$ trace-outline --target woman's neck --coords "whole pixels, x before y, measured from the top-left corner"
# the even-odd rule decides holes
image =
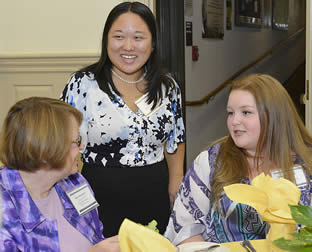
[[[49,194],[52,188],[57,181],[51,173],[50,170],[44,169],[40,169],[34,172],[23,171],[19,171],[20,175],[29,194],[31,195],[32,199],[41,199],[46,198]]]
[[[115,77],[124,84],[133,85],[138,84],[144,82],[144,80],[145,74],[143,70],[138,71],[132,74],[127,74],[123,73],[116,69],[116,67],[112,67],[111,72],[112,70],[112,76]]]
[[[248,158],[247,156],[248,168],[248,176],[250,180],[262,173],[263,173],[266,175],[270,175],[272,168],[273,170],[275,166],[270,162],[269,164],[264,161],[263,157],[259,157],[259,158],[249,156]]]

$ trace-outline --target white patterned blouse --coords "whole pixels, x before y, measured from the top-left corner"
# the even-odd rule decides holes
[[[121,96],[118,95],[112,90],[115,99],[112,99],[104,92],[100,88],[92,73],[80,72],[76,72],[71,78],[64,90],[61,99],[75,107],[83,113],[83,120],[80,130],[85,148],[82,154],[82,161],[89,164],[94,164],[100,167],[131,167],[149,165],[162,161],[164,158],[164,149],[165,143],[167,152],[171,153],[175,152],[179,143],[185,142],[185,131],[182,117],[181,98],[181,93],[177,84],[169,90],[168,96],[165,96],[159,109],[146,117],[140,109],[134,112],[126,105]]]

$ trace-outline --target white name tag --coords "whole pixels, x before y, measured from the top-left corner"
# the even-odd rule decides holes
[[[135,103],[140,110],[142,111],[145,116],[148,116],[152,114],[157,111],[160,107],[162,107],[160,101],[152,111],[153,102],[150,104],[147,103],[148,94],[146,92],[146,94],[142,96],[137,100],[136,99]]]
[[[296,181],[296,185],[299,187],[305,187],[307,184],[308,183],[307,178],[305,174],[305,172],[302,166],[298,164],[295,164],[293,168],[294,172],[295,179]],[[276,171],[272,171],[271,174],[272,178],[277,179],[278,179],[284,176],[283,175],[282,171],[278,170],[274,170]]]
[[[79,215],[83,215],[88,212],[99,206],[98,202],[96,201],[89,188],[87,184],[83,184],[79,186],[70,191],[66,192],[73,205],[77,211]]]

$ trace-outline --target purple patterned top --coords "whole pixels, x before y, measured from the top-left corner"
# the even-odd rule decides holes
[[[0,169],[0,190],[2,190],[2,206],[3,210],[2,219],[2,225],[0,233],[0,251],[5,252],[13,252],[17,251],[30,252],[60,252],[57,225],[55,220],[46,219],[40,212],[25,187],[18,171],[2,166]],[[102,224],[99,220],[97,210],[95,209],[80,217],[75,209],[66,194],[66,192],[74,187],[87,182],[81,174],[77,173],[60,181],[55,185],[55,189],[64,207],[64,217],[70,224],[80,232],[94,245],[104,239],[102,234],[103,228]]]
[[[222,213],[218,212],[215,206],[211,204],[211,199],[210,195],[217,154],[219,150],[219,144],[215,144],[206,150],[200,153],[188,170],[181,184],[167,228],[164,235],[175,245],[190,237],[201,234],[206,241],[220,243],[236,241],[259,239],[264,239],[267,225],[261,218],[254,208],[249,206],[231,201],[223,192],[218,203]],[[305,205],[311,205],[311,180],[306,179],[307,183],[303,186],[297,184],[301,192],[300,204]],[[250,184],[249,178],[245,178],[239,183]],[[297,158],[296,163],[303,163]]]

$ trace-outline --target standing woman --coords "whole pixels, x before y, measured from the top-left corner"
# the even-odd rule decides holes
[[[70,81],[64,89],[62,99],[80,110],[83,114],[83,122],[80,129],[80,133],[86,141],[82,155],[83,167],[82,174],[86,177],[95,193],[96,198],[100,205],[99,214],[104,226],[104,236],[116,235],[120,225],[125,217],[137,222],[145,224],[154,219],[158,222],[158,228],[162,234],[167,226],[170,213],[170,207],[173,203],[183,176],[185,130],[183,124],[181,102],[181,93],[179,87],[171,76],[161,71],[158,52],[159,46],[157,35],[157,26],[153,14],[147,6],[138,2],[123,2],[115,7],[110,13],[105,24],[103,35],[101,56],[98,62],[82,69],[73,75]]]

